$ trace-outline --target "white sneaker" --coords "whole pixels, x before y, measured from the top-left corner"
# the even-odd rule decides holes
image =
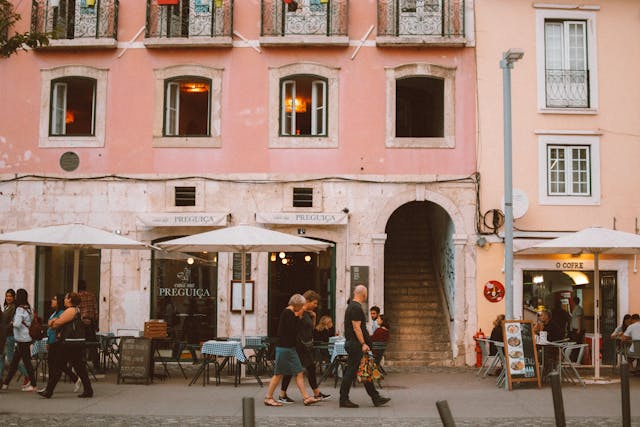
[[[36,390],[37,389],[30,384],[29,385],[22,387],[21,391],[22,390],[24,392],[31,392]]]
[[[2,390],[8,390],[8,385],[6,384],[2,384],[2,386],[0,388]]]
[[[78,379],[75,383],[73,392],[76,393],[79,391],[82,385],[82,382],[80,378],[78,378]]]
[[[43,393],[46,389],[46,387],[42,388],[36,391],[39,393]]]

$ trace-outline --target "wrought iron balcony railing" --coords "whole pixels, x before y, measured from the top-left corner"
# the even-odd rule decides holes
[[[465,0],[378,0],[378,23],[377,44],[438,44],[442,45],[451,44],[465,44]]]
[[[298,44],[327,45],[348,45],[348,0],[293,0],[289,3],[282,0],[261,0],[261,45]]]
[[[546,106],[550,108],[587,108],[590,106],[589,99],[589,70],[584,70],[545,69],[546,79]]]
[[[147,8],[145,42],[148,47],[203,46],[217,46],[228,47],[232,45],[233,19],[233,0],[179,0],[174,4],[168,4],[159,0],[147,0]]]
[[[32,0],[31,30],[49,34],[50,40],[49,48],[62,47],[110,47],[115,48],[117,44],[117,28],[119,0]]]

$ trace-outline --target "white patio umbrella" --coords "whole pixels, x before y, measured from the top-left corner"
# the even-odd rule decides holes
[[[81,224],[66,224],[18,231],[0,234],[0,244],[8,244],[42,246],[63,247],[74,248],[73,290],[76,291],[79,277],[79,258],[81,249],[150,249],[150,246],[138,241],[124,237],[120,235],[97,228]]]
[[[599,288],[600,284],[599,273],[599,254],[640,254],[640,235],[602,228],[593,227],[535,245],[529,248],[518,251],[519,254],[568,254],[591,253],[594,257],[594,326],[595,344],[594,361],[595,371],[594,375],[596,379],[600,378],[600,361],[598,356],[600,339],[599,334]]]
[[[246,252],[266,252],[279,251],[302,252],[318,252],[327,248],[332,244],[258,227],[245,225],[240,225],[215,230],[158,243],[157,246],[173,251],[192,252],[212,251],[221,252],[233,252],[241,254],[241,299],[242,303],[241,310],[242,325],[241,338],[242,346],[245,346],[245,304]]]

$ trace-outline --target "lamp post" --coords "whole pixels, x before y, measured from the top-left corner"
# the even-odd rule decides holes
[[[505,282],[505,317],[508,319],[514,319],[513,304],[513,194],[512,171],[512,144],[511,99],[511,71],[513,64],[524,56],[523,49],[513,48],[503,53],[500,63],[500,67],[503,71],[503,105],[504,153],[504,181],[505,215],[504,260]]]

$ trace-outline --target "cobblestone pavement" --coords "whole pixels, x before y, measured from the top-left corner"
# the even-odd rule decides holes
[[[107,415],[46,415],[42,414],[32,415],[21,415],[0,413],[2,426],[43,426],[52,427],[63,426],[67,427],[72,426],[147,426],[151,425],[164,426],[191,426],[212,425],[218,427],[236,427],[242,425],[242,417],[195,417],[191,416],[169,417],[144,416],[130,417]],[[350,418],[346,419],[336,417],[310,418],[298,419],[292,418],[266,417],[256,420],[256,426],[264,427],[269,426],[326,426],[339,427],[362,426],[374,427],[379,426],[409,427],[416,426],[443,426],[439,418]],[[554,419],[546,418],[533,419],[529,418],[486,418],[484,419],[455,419],[456,425],[466,427],[509,427],[513,426],[524,427],[552,427],[556,425]],[[602,427],[618,426],[622,424],[620,418],[573,418],[567,420],[567,426]],[[640,417],[633,417],[631,426],[640,426]]]

